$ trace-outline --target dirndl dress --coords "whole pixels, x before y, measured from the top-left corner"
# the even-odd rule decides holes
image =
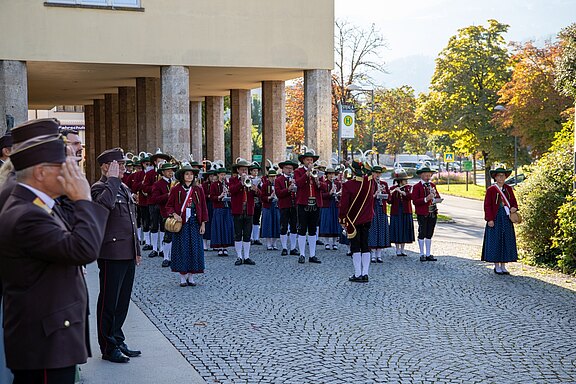
[[[413,218],[411,213],[404,213],[402,205],[400,203],[399,208],[399,215],[390,215],[390,225],[389,229],[390,237],[390,242],[399,244],[404,243],[411,243],[415,241],[415,234],[414,229]]]
[[[494,223],[494,227],[489,227],[486,223],[481,260],[488,262],[516,262],[518,258],[517,251],[517,247],[514,226],[507,215],[504,207],[500,205]]]
[[[200,225],[194,215],[183,225],[181,231],[173,234],[171,253],[171,260],[170,267],[173,272],[198,274],[204,272],[205,264],[202,236],[199,232]]]
[[[211,227],[213,212],[213,205],[211,200],[207,200],[207,208],[209,220],[208,221],[205,225],[205,232],[203,235],[203,239],[206,240],[211,240]]]
[[[338,216],[338,209],[336,201],[334,198],[330,198],[330,206],[326,208],[321,208],[320,215],[320,222],[319,237],[338,237],[342,231],[342,227],[339,223]]]
[[[373,249],[377,249],[386,248],[391,246],[390,237],[388,218],[388,215],[384,212],[383,207],[376,198],[374,201],[374,214],[372,222],[369,231],[368,244],[369,248]]]
[[[275,239],[280,238],[280,212],[277,206],[277,202],[270,202],[270,208],[262,208],[262,217],[261,236],[262,238]]]
[[[211,242],[210,246],[213,248],[224,248],[234,246],[234,226],[230,207],[226,207],[224,208],[214,208],[211,226]]]

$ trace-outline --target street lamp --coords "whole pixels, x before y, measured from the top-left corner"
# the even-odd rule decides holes
[[[518,183],[517,166],[517,137],[518,136],[514,135],[514,183],[516,184]],[[506,107],[502,105],[495,105],[494,110],[501,112],[505,111]]]
[[[371,148],[374,148],[374,90],[373,88],[369,89],[364,89],[361,87],[355,84],[350,84],[345,88],[350,91],[370,92],[371,98]]]

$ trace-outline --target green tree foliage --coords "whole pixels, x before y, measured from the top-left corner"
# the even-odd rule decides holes
[[[573,122],[569,121],[564,125],[563,130],[559,133],[549,152],[545,154],[531,167],[528,178],[517,187],[516,195],[524,221],[518,228],[518,248],[521,255],[527,263],[540,264],[556,267],[565,265],[573,255],[563,253],[570,250],[574,246],[573,239],[573,231],[566,239],[562,234],[575,224],[576,216],[567,217],[572,208],[568,207],[561,210],[572,190],[572,140]]]
[[[427,100],[422,107],[422,113],[429,127],[434,130],[448,132],[465,130],[469,133],[467,138],[459,137],[454,140],[472,146],[477,144],[477,148],[466,148],[471,153],[481,151],[488,165],[495,147],[499,146],[507,135],[498,131],[491,122],[494,108],[498,103],[499,97],[497,93],[510,78],[508,64],[509,56],[503,36],[509,26],[490,19],[487,26],[470,26],[459,30],[457,35],[450,38],[447,47],[443,49],[436,60],[436,66]],[[488,168],[485,180],[489,180]]]
[[[499,91],[500,97],[499,103],[506,106],[503,110],[497,113],[494,120],[495,124],[505,131],[509,130],[511,134],[518,137],[522,147],[530,147],[532,156],[538,157],[547,151],[554,138],[554,134],[562,129],[562,123],[567,120],[561,114],[573,105],[573,100],[569,97],[562,94],[554,88],[554,75],[555,61],[561,51],[559,43],[554,44],[548,43],[542,48],[535,47],[531,41],[521,45],[515,44],[515,52],[510,61],[513,71],[512,79]]]
[[[556,87],[562,92],[576,99],[576,22],[561,31],[558,35],[560,39],[562,48],[562,53],[556,61],[555,80]]]
[[[253,155],[262,155],[262,106],[260,98],[256,93],[252,97],[251,108],[252,127],[252,131]]]

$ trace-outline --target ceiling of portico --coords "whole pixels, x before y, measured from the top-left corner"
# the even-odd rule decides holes
[[[77,63],[37,62],[27,62],[29,102],[29,109],[49,109],[57,105],[91,105],[94,99],[103,99],[105,93],[117,93],[117,88],[123,86],[135,86],[137,77],[160,77],[160,66],[104,64]],[[201,100],[206,96],[223,96],[228,95],[230,89],[252,89],[260,87],[262,81],[273,80],[280,80],[285,81],[302,76],[302,70],[290,69],[215,67],[189,67],[190,73],[190,100]]]

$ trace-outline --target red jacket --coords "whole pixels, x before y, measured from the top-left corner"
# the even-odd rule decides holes
[[[174,214],[175,213],[181,216],[184,223],[188,219],[185,217],[186,211],[182,212],[182,207],[185,202],[187,192],[181,184],[177,184],[171,189],[166,206],[166,211],[168,215]],[[191,193],[193,202],[195,205],[195,210],[198,222],[200,224],[209,220],[205,197],[202,187],[194,186]]]
[[[430,212],[429,211],[429,206],[432,205],[432,201],[424,201],[425,197],[429,194],[431,189],[436,187],[434,183],[430,182],[430,187],[428,188],[425,187],[422,181],[420,181],[413,186],[412,191],[412,200],[414,204],[416,213],[417,215],[421,215],[428,216]],[[440,199],[440,195],[436,189],[435,197]]]
[[[262,202],[262,207],[265,208],[269,209],[271,207],[272,195],[272,194],[275,189],[275,185],[271,183],[269,179],[267,178],[262,180],[261,193],[260,198]]]
[[[317,204],[318,208],[323,206],[322,192],[328,192],[326,183],[321,180],[319,182],[319,187],[312,176],[307,176],[306,173],[307,172],[305,168],[301,167],[294,171],[294,177],[296,184],[298,188],[296,194],[296,205],[308,205],[308,197],[316,197]]]
[[[290,208],[296,205],[296,193],[289,190],[290,182],[286,176],[282,174],[282,175],[276,177],[274,184],[275,191],[278,198],[278,208],[282,209],[285,208]]]
[[[131,179],[131,183],[130,188],[132,192],[138,194],[138,206],[147,206],[148,204],[147,197],[143,194],[142,187],[143,179],[144,181],[145,172],[142,170],[134,173]]]
[[[247,188],[242,185],[239,177],[232,176],[229,181],[229,186],[231,197],[231,205],[232,209],[231,211],[232,215],[242,215],[244,202],[246,203],[246,214],[250,216],[254,214],[254,207],[255,203],[254,199],[256,196],[260,196],[260,190],[258,189],[255,190]]]
[[[485,221],[494,221],[501,203],[504,204],[503,200],[498,190],[498,185],[493,185],[488,188],[485,195],[484,203]],[[508,200],[510,206],[518,209],[518,205],[513,190],[513,188],[508,185],[504,184],[503,189],[504,194]]]
[[[130,180],[133,174],[134,173],[125,172],[123,176],[122,177],[122,182],[127,186],[130,188]]]
[[[202,183],[202,187],[205,195],[206,200],[209,201],[210,199],[210,188],[212,183],[208,180],[207,180]]]
[[[340,223],[345,223],[347,214],[350,221],[355,225],[367,223],[372,221],[374,214],[374,210],[373,208],[374,202],[375,182],[371,177],[364,176],[360,177],[355,177],[349,180],[342,185],[342,193],[340,201],[339,216]],[[362,183],[369,183],[368,186],[364,185],[367,193],[362,193],[360,190]]]
[[[210,199],[213,203],[213,208],[223,208],[227,206],[230,206],[230,202],[226,203],[222,201],[219,197],[222,193],[224,189],[223,184],[229,185],[226,181],[220,182],[221,181],[217,181],[213,183],[212,183],[210,187]]]
[[[374,197],[377,201],[376,196],[379,192],[378,191],[378,185],[380,185],[380,192],[388,195],[388,199],[382,199],[382,206],[381,206],[384,213],[387,214],[387,203],[390,198],[390,190],[388,185],[386,181],[382,180],[378,180],[375,186],[375,190]]]
[[[149,205],[158,205],[160,209],[161,217],[165,218],[169,217],[166,211],[166,203],[167,203],[170,191],[170,185],[171,183],[164,178],[161,178],[160,180],[154,183],[152,187],[152,191],[148,198]]]
[[[323,180],[325,181],[327,190],[322,192],[322,204],[321,208],[329,208],[332,200],[336,198],[336,196],[331,194],[331,192],[333,189],[333,184],[337,185],[336,186],[335,190],[336,192],[340,191],[341,187],[341,183],[339,180],[335,179],[333,181]]]
[[[412,206],[411,202],[412,196],[412,185],[405,185],[403,189],[406,194],[406,196],[393,192],[400,186],[395,185],[390,188],[389,200],[391,207],[390,215],[399,215],[399,211],[400,203],[402,206],[402,210],[405,215],[407,213],[412,214]]]
[[[143,193],[145,193],[149,200],[149,196],[150,196],[152,191],[152,187],[154,183],[162,178],[162,176],[157,173],[156,169],[151,169],[145,173],[144,178],[142,182],[142,188]]]

